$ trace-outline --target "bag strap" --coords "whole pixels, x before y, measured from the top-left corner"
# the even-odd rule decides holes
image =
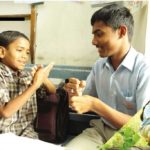
[[[140,117],[143,122],[144,116],[144,110],[146,106],[150,103],[150,99],[145,105],[143,108],[142,112]]]

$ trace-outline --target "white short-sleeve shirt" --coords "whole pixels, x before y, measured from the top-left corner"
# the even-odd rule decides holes
[[[101,58],[96,62],[91,71],[87,79],[87,83],[86,87],[84,91],[84,94],[88,94],[97,97],[104,102],[113,108],[117,110],[126,114],[133,115],[149,100],[150,100],[150,66],[146,61],[143,55],[131,47],[128,53],[122,62],[117,69],[115,71],[110,63],[108,58]]]

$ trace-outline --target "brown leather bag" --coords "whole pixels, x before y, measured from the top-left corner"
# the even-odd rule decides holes
[[[58,88],[56,94],[50,94],[46,93],[45,96],[41,96],[39,91],[37,91],[37,100],[38,110],[37,117],[35,123],[35,129],[39,134],[39,138],[42,140],[49,142],[56,143],[60,143],[65,141],[67,137],[69,118],[68,98],[68,94],[64,89],[60,88]]]

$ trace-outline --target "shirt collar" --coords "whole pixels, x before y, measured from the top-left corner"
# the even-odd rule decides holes
[[[7,66],[1,62],[0,63],[0,68],[2,71],[0,72],[4,75],[3,76],[11,77],[13,72],[15,72]]]
[[[120,65],[120,66],[124,66],[125,67],[131,71],[132,71],[134,66],[135,60],[137,54],[134,48],[132,46],[129,50],[129,51]],[[102,67],[107,66],[109,68],[111,68],[111,65],[108,56],[104,61],[104,66]]]
[[[31,74],[22,70],[15,71],[10,68],[1,62],[0,63],[0,70],[4,70],[1,72],[4,76],[10,77],[15,76],[23,78],[23,77],[27,77]]]
[[[135,59],[137,55],[137,54],[134,48],[132,46],[129,50],[128,54],[126,56],[122,62],[121,65],[125,67],[131,71],[132,71],[135,63]]]
[[[108,67],[110,69],[112,65],[111,64],[108,56],[104,61],[104,66],[105,64],[107,68]]]

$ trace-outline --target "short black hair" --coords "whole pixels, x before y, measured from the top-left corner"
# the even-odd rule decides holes
[[[128,30],[128,36],[130,43],[133,35],[134,25],[134,20],[132,14],[131,15],[130,10],[122,5],[121,5],[114,3],[112,4],[107,5],[100,9],[96,11],[93,15],[91,19],[91,25],[93,26],[95,22],[100,21],[101,21],[115,30],[119,28],[122,25],[126,25]]]
[[[5,32],[1,32],[0,35],[0,46],[2,46],[6,48],[8,48],[9,44],[10,44],[16,40],[17,39],[21,37],[24,38],[29,41],[29,38],[24,34],[18,31],[3,31]]]

